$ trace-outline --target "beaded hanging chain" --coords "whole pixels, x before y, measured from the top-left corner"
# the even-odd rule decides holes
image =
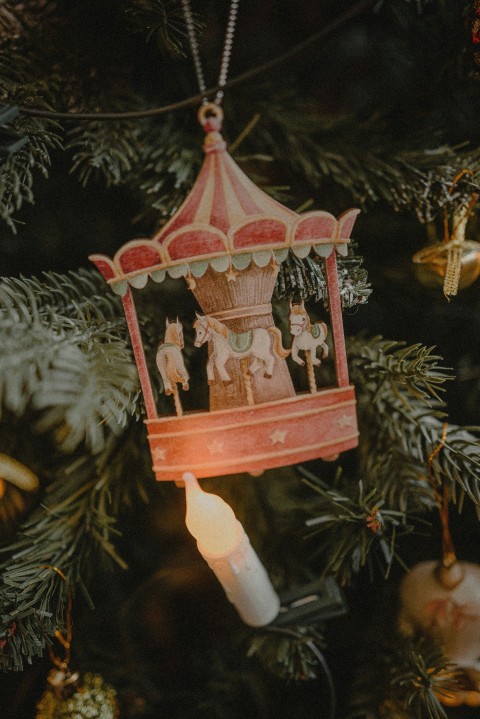
[[[214,103],[219,106],[222,102],[224,95],[223,87],[226,85],[235,31],[239,0],[231,0],[230,8],[220,66],[219,76],[217,84],[219,88],[214,99]],[[183,11],[186,24],[189,42],[200,93],[205,93],[207,86],[205,82],[193,16],[190,4],[190,0],[182,0]],[[209,99],[205,97],[202,103],[207,104]]]

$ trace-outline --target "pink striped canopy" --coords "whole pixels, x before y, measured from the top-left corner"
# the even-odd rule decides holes
[[[226,150],[226,144],[219,132],[212,131],[207,134],[204,146],[206,156],[198,177],[190,193],[180,208],[161,230],[151,238],[130,241],[120,248],[112,259],[102,255],[92,255],[91,259],[110,284],[129,281],[141,287],[145,276],[153,274],[154,279],[161,279],[167,269],[173,277],[185,275],[193,263],[210,263],[218,269],[226,269],[237,256],[251,253],[254,259],[261,253],[290,249],[304,257],[312,245],[326,257],[335,245],[340,252],[345,253],[352,228],[359,210],[348,210],[337,219],[326,211],[317,211],[298,214],[279,203],[257,187],[238,166]],[[228,261],[222,265],[221,258]]]

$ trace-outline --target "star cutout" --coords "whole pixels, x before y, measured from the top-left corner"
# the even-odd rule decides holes
[[[153,451],[152,455],[153,453],[154,465],[158,462],[165,461],[166,457],[166,450],[159,447],[156,447]]]
[[[230,266],[230,267],[227,273],[226,272],[226,277],[228,282],[236,282],[237,277],[239,273],[235,270],[233,266]]]
[[[353,425],[354,423],[354,417],[343,414],[341,417],[337,418],[336,423],[342,428],[348,427]]]
[[[191,290],[195,289],[197,285],[197,284],[194,278],[191,274],[188,274],[185,279],[186,279],[188,289]]]
[[[223,453],[224,449],[224,443],[217,440],[214,440],[211,444],[207,445],[207,448],[211,455],[214,455]]]
[[[276,430],[269,435],[271,441],[273,445],[281,443],[284,444],[285,442],[286,435],[288,434],[288,431],[280,430]]]

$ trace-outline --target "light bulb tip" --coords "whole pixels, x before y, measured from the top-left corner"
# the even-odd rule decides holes
[[[184,472],[182,476],[183,481],[184,481],[186,486],[190,488],[199,487],[197,479],[195,475],[191,472]]]

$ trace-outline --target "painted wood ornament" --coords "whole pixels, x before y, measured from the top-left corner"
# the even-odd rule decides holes
[[[249,180],[229,155],[221,131],[223,112],[217,104],[204,104],[197,115],[205,135],[205,160],[191,192],[171,220],[151,239],[132,240],[119,249],[112,259],[102,255],[90,256],[114,292],[122,298],[146,407],[148,432],[156,479],[180,481],[184,472],[193,472],[198,478],[241,472],[253,472],[333,455],[356,446],[358,436],[354,388],[349,384],[337,272],[337,252],[345,256],[358,209],[349,210],[337,219],[325,210],[297,214],[269,197]],[[146,287],[149,278],[160,283],[167,276],[187,283],[201,309],[192,320],[195,332],[196,361],[205,361],[203,345],[209,347],[204,376],[209,386],[209,411],[182,412],[177,385],[188,388],[188,375],[181,353],[183,341],[178,322],[168,324],[164,340],[157,350],[156,361],[166,391],[175,397],[175,415],[158,417],[134,301],[134,292]],[[324,259],[329,297],[331,335],[337,385],[317,389],[313,369],[328,353],[326,324],[311,324],[304,307],[292,305],[289,325],[294,338],[289,362],[311,361],[309,392],[296,393],[287,361],[290,350],[284,348],[280,331],[274,324],[271,302],[279,265],[290,252],[303,259],[313,250]]]

